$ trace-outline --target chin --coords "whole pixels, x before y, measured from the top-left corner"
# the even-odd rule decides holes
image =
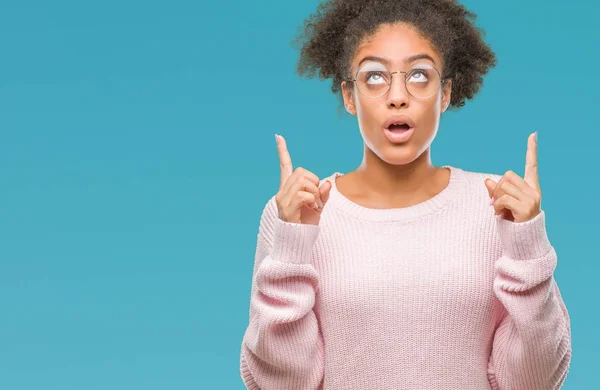
[[[414,149],[401,144],[395,145],[391,144],[387,145],[377,154],[382,160],[391,165],[406,165],[411,163],[415,161],[418,157],[416,154]]]

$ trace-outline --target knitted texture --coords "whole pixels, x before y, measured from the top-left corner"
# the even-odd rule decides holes
[[[565,380],[571,360],[570,318],[554,277],[557,255],[547,236],[544,211],[528,222],[514,223],[495,215],[483,180],[487,177],[498,181],[502,175],[473,172],[446,165],[451,172],[448,186],[430,199],[410,207],[391,209],[370,209],[354,203],[337,190],[335,179],[344,174],[336,172],[320,181],[331,180],[333,187],[318,226],[288,223],[279,219],[274,195],[267,202],[260,217],[252,280],[248,324],[241,343],[240,375],[249,390],[416,390],[483,390],[542,390],[559,389]]]

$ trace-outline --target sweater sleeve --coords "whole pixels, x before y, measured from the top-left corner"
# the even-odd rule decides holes
[[[324,345],[320,327],[313,309],[319,280],[317,272],[312,263],[311,252],[319,232],[319,226],[284,222],[278,216],[277,207],[274,197],[269,200],[262,213],[257,239],[250,300],[249,323],[242,340],[240,359],[240,371],[242,380],[249,390],[304,390],[319,389],[324,375]]]
[[[553,275],[557,264],[557,254],[548,239],[545,227],[545,215],[544,210],[530,221],[518,223],[505,220],[500,216],[495,216],[503,255],[496,261],[493,290],[505,309],[495,332],[492,349],[488,364],[488,377],[493,390],[543,390],[560,389],[566,378],[571,358],[571,341],[570,318]]]

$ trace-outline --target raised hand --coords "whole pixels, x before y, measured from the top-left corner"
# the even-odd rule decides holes
[[[325,205],[329,198],[329,194],[332,186],[331,182],[326,181],[319,187],[320,181],[318,177],[313,173],[301,167],[294,169],[292,163],[287,147],[285,139],[279,135],[275,135],[277,142],[281,172],[279,190],[275,197],[278,208],[279,218],[286,222],[318,225],[320,221],[320,217]]]
[[[528,142],[524,178],[509,170],[501,178],[497,183],[493,180],[489,178],[485,178],[485,184],[495,210],[495,215],[501,214],[502,218],[516,223],[528,221],[532,219],[541,213],[541,190],[539,184],[538,168],[537,145],[537,132],[529,135]]]

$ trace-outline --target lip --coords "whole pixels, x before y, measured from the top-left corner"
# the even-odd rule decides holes
[[[404,123],[408,125],[411,129],[415,127],[415,124],[413,120],[409,117],[405,115],[397,114],[388,117],[383,126],[385,128],[383,129],[388,129],[391,124],[396,123]]]
[[[406,141],[411,137],[414,132],[414,127],[413,129],[412,127],[407,130],[401,133],[397,133],[393,132],[386,128],[385,127],[384,132],[389,141],[393,143],[401,143]]]

